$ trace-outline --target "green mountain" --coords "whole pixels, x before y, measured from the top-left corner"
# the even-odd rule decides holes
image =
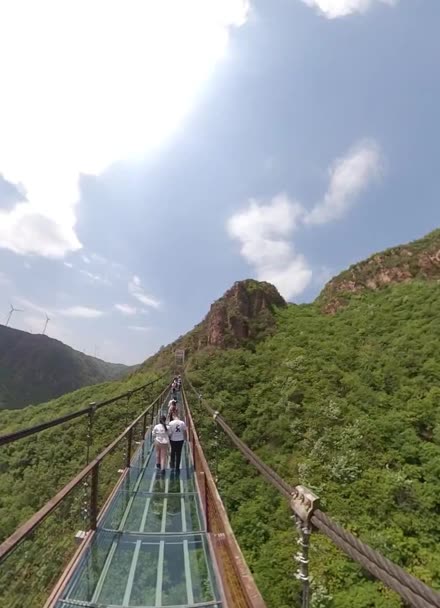
[[[354,265],[331,280],[325,287],[318,299],[324,312],[334,313],[350,300],[351,296],[362,293],[367,290],[377,290],[392,284],[411,282],[416,279],[423,280],[440,280],[440,229],[437,229],[423,238],[404,245],[391,248],[385,251],[374,255],[362,262]]]
[[[109,363],[77,351],[59,341],[44,335],[30,333],[0,325],[0,408],[21,408],[31,404],[44,402],[82,387],[120,378],[137,368],[118,364]]]
[[[202,323],[148,360],[129,380],[96,388],[101,397],[158,372],[173,368],[175,348],[185,348],[188,377],[242,438],[290,484],[305,483],[320,496],[322,508],[352,532],[431,586],[440,589],[440,360],[438,345],[440,338],[440,230],[419,241],[387,251],[354,266],[328,283],[314,304],[286,305],[273,286],[252,281],[237,282],[212,308]],[[217,438],[213,422],[189,390],[188,394],[207,455],[218,476],[218,484],[235,532],[269,608],[284,608],[299,605],[299,584],[295,578],[296,533],[285,501],[274,492],[228,443],[220,431]],[[79,464],[74,446],[84,446],[84,428],[71,424],[68,449],[59,454],[50,444],[51,432],[41,436],[31,458],[26,441],[0,454],[0,519],[3,537],[40,505]],[[398,597],[366,574],[322,535],[312,534],[310,558],[314,608],[396,608],[404,606]],[[94,386],[50,404],[14,412],[0,412],[8,430],[51,417],[91,399]],[[118,412],[100,418],[102,441],[115,429]],[[47,463],[61,460],[61,473]],[[31,492],[34,486],[45,492]]]

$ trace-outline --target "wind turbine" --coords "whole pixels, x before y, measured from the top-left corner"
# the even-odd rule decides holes
[[[50,320],[50,319],[47,314],[48,313],[44,313],[46,314],[46,319],[44,327],[42,334],[42,335],[46,335],[45,334],[47,327],[48,323]]]
[[[25,312],[21,309],[14,308],[12,304],[11,303],[10,309],[5,326],[8,326],[12,316],[14,312]]]

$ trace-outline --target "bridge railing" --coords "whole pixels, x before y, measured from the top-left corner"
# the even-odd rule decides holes
[[[0,436],[0,447],[15,442],[19,440],[39,433],[45,430],[56,427],[87,415],[92,416],[100,409],[117,402],[124,398],[129,398],[135,395],[156,383],[164,378],[166,374],[162,374],[161,376],[149,382],[111,398],[97,403],[91,403],[86,407],[71,413],[22,429],[6,434]]]
[[[302,607],[307,608],[310,604],[309,548],[310,538],[313,530],[318,530],[329,538],[335,545],[372,575],[398,594],[407,605],[416,608],[440,608],[440,593],[413,576],[347,531],[319,508],[319,499],[308,488],[299,485],[292,487],[254,453],[233,431],[219,413],[212,408],[202,397],[186,376],[186,381],[193,391],[202,407],[213,419],[217,426],[223,430],[232,443],[242,454],[246,460],[260,472],[262,476],[288,500],[298,529],[300,547],[299,562],[300,566],[297,576],[302,583]]]
[[[217,571],[222,585],[222,591],[227,606],[238,608],[265,608],[266,605],[252,577],[230,525],[228,517],[219,494],[201,445],[183,388],[182,395],[186,413],[186,418],[188,429],[188,440],[190,444],[192,453],[196,479],[199,489],[208,537],[216,562]]]
[[[41,608],[51,592],[54,585],[78,548],[78,544],[89,542],[96,528],[100,513],[107,502],[115,485],[132,462],[136,446],[147,433],[169,389],[168,385],[154,401],[150,404],[125,428],[123,432],[93,459],[54,496],[47,502],[0,545],[0,605],[10,608]],[[124,393],[118,399],[127,398],[128,394]]]

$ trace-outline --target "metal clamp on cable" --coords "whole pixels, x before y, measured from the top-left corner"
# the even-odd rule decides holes
[[[295,555],[294,558],[298,563],[307,564],[309,563],[309,560],[305,558],[304,557],[302,553],[300,552]]]
[[[306,486],[298,485],[291,494],[290,505],[294,513],[292,517],[295,521],[299,536],[298,543],[301,550],[293,557],[299,563],[299,568],[295,575],[297,579],[302,582],[302,600],[301,604],[302,608],[309,608],[310,604],[310,588],[309,565],[309,551],[310,537],[312,530],[310,525],[310,521],[314,511],[318,507],[319,498],[310,490]]]
[[[215,420],[216,422],[217,417],[219,416],[219,412],[217,411],[215,411],[213,415],[214,422]]]
[[[300,518],[302,522],[309,523],[314,511],[319,505],[319,497],[306,487],[301,485],[297,485],[292,493],[292,497],[290,501],[290,506],[296,516]]]

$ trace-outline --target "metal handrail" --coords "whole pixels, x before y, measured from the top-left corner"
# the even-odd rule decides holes
[[[143,425],[146,429],[146,416],[150,411],[169,389],[168,385],[153,402],[111,443],[92,461],[84,468],[54,496],[0,545],[0,563],[58,506],[90,473],[92,474],[90,504],[90,528],[95,531],[98,514],[98,480],[99,466],[103,459],[121,442],[123,438],[128,436],[129,446],[131,443],[133,428],[143,419]],[[131,452],[129,448],[127,452],[127,457],[126,466],[130,466],[130,456]],[[119,397],[124,397],[127,393]]]
[[[44,422],[24,429],[0,436],[0,446],[3,446],[47,429],[54,427],[95,411],[107,405],[114,403],[122,398],[130,396],[142,390],[164,378],[166,374],[162,374],[160,377],[150,382],[112,398],[95,404],[95,403],[75,412],[56,418],[50,421]]]
[[[264,600],[254,581],[230,524],[227,513],[213,478],[197,433],[184,388],[182,386],[182,396],[186,412],[186,420],[189,432],[188,441],[191,447],[195,472],[195,476],[200,492],[200,499],[205,519],[206,529],[210,539],[225,597],[228,606],[252,608],[267,608]]]

